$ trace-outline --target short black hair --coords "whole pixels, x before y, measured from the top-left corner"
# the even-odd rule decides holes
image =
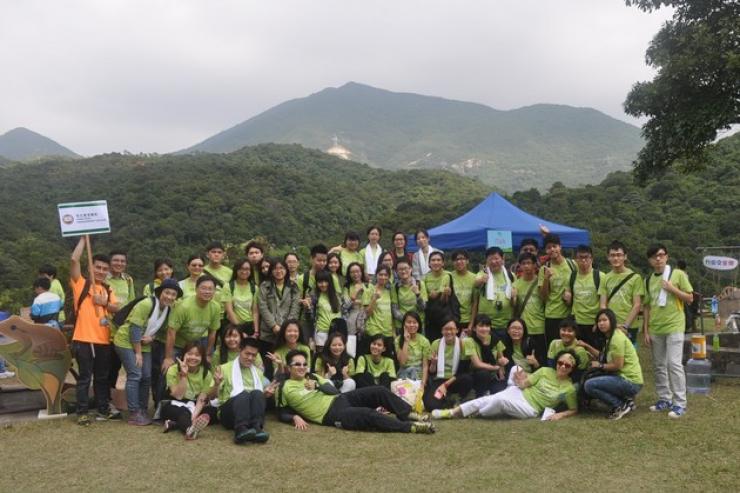
[[[687,268],[687,264],[685,260],[681,259],[676,262],[676,267],[681,270],[686,270]]]
[[[487,315],[483,314],[478,314],[475,319],[474,324],[474,325],[479,326],[477,325],[488,326],[492,326],[492,322],[491,318]]]
[[[489,256],[497,254],[503,258],[504,257],[504,253],[502,249],[501,248],[496,246],[493,246],[486,249],[485,253],[485,257],[488,258]]]
[[[113,250],[109,253],[109,257],[111,258],[116,255],[121,255],[128,259],[128,255],[126,251],[124,250],[119,250]]]
[[[457,257],[462,256],[467,260],[469,260],[469,255],[467,251],[463,249],[460,249],[453,251],[451,257],[453,261],[456,260]]]
[[[286,355],[286,363],[290,366],[292,363],[293,359],[297,356],[303,356],[306,361],[308,361],[308,356],[305,351],[298,349],[294,349],[289,351]]]
[[[219,280],[212,276],[207,274],[204,274],[196,280],[196,288],[200,286],[202,283],[211,281],[214,285],[214,287],[219,287],[223,285],[223,283]]]
[[[264,248],[262,244],[257,241],[253,240],[251,241],[250,241],[245,245],[244,250],[245,254],[248,254],[249,250],[253,248],[257,248],[260,252],[264,254]]]
[[[33,289],[40,288],[41,288],[46,291],[50,290],[51,284],[51,280],[46,277],[40,277],[36,279],[35,279],[33,283]]]
[[[246,347],[250,347],[254,348],[259,349],[259,343],[256,338],[250,337],[245,337],[240,340],[240,350],[245,348]]]
[[[318,244],[311,247],[310,251],[310,255],[312,258],[320,254],[328,255],[328,251],[327,247],[323,244]]]
[[[666,246],[663,244],[657,243],[649,246],[646,252],[647,259],[648,258],[650,258],[657,254],[660,250],[662,250],[667,254],[668,254],[668,250]]]
[[[626,256],[627,252],[626,246],[620,241],[618,240],[613,240],[608,246],[607,248],[607,252],[612,251],[622,250],[622,251]]]
[[[526,238],[521,241],[520,245],[520,249],[525,246],[530,245],[534,246],[535,248],[539,249],[539,244],[537,240],[533,238]]]
[[[224,245],[219,241],[211,241],[206,247],[206,251],[208,252],[215,249],[219,249],[225,251]]]
[[[522,264],[521,263],[527,260],[531,261],[533,264],[537,264],[537,256],[529,252],[525,252],[521,254],[520,254],[518,258],[518,263]]]
[[[56,278],[57,276],[57,271],[56,267],[50,264],[44,264],[40,266],[38,270],[38,274],[51,276],[52,277]]]
[[[583,244],[581,244],[577,246],[576,251],[576,255],[580,253],[587,253],[592,256],[593,256],[593,251],[591,247],[587,245]]]
[[[576,320],[572,316],[568,316],[560,321],[558,325],[560,330],[560,328],[569,327],[574,329],[575,331],[577,328],[577,324]]]
[[[379,235],[382,236],[382,228],[378,225],[372,225],[367,229],[366,233],[368,236],[373,229],[377,230]]]
[[[561,245],[561,241],[560,237],[556,234],[555,234],[549,233],[551,234],[548,234],[544,237],[543,242],[544,247],[545,247],[549,244]]]
[[[108,265],[110,265],[110,258],[108,255],[102,254],[97,254],[93,256],[93,262],[102,262]]]
[[[356,241],[360,241],[360,237],[358,233],[353,231],[347,231],[345,235],[344,242],[344,246],[346,246],[346,242],[350,240]]]

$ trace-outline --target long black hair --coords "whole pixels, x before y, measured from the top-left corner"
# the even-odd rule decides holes
[[[483,362],[492,365],[497,365],[496,359],[493,353],[493,350],[497,345],[499,341],[495,335],[491,327],[491,318],[484,314],[478,314],[476,317],[471,335],[472,338],[478,346],[480,351]],[[478,325],[487,326],[491,329],[489,344],[487,345],[479,338],[475,330]]]
[[[219,363],[224,364],[228,362],[228,355],[229,349],[226,345],[225,339],[227,335],[231,334],[232,332],[236,332],[240,337],[240,345],[241,343],[242,335],[240,330],[235,326],[229,323],[226,327],[223,333],[220,338],[219,353]]]
[[[197,348],[199,353],[201,357],[201,363],[200,363],[203,368],[203,376],[204,380],[211,368],[211,365],[206,357],[206,350],[205,346],[198,341],[188,342],[183,348],[182,353],[182,360],[184,361],[185,356],[192,348]],[[180,368],[179,363],[178,364],[178,368]]]
[[[333,332],[328,335],[327,341],[322,350],[321,356],[324,367],[322,370],[326,371],[329,363],[337,369],[337,374],[341,376],[340,370],[349,364],[351,358],[347,352],[346,348],[346,337],[340,332]],[[337,338],[340,338],[344,344],[345,348],[341,355],[337,358],[332,354],[330,348],[332,341]]]
[[[316,294],[317,304],[321,293],[318,289],[318,284],[321,282],[328,282],[327,293],[331,307],[333,313],[338,313],[340,310],[340,304],[338,295],[337,295],[333,280],[332,274],[327,270],[322,270],[315,273],[316,288],[317,296]]]
[[[508,328],[515,322],[519,322],[523,328],[523,333],[521,341],[521,351],[524,356],[531,354],[534,348],[530,345],[527,327],[525,321],[519,318],[509,320],[507,324],[507,329],[502,341],[505,347],[504,352],[504,356],[512,362],[512,358],[514,350],[514,345],[513,341],[508,333]]]
[[[345,287],[348,288],[352,287],[353,282],[350,275],[350,272],[353,266],[359,267],[361,274],[361,281],[366,284],[364,281],[365,277],[365,272],[362,264],[355,262],[351,262],[348,266],[346,271],[345,278]]]
[[[304,336],[300,321],[297,319],[286,319],[282,324],[279,332],[277,336],[276,341],[275,348],[277,348],[287,344],[285,336],[288,326],[292,325],[296,325],[298,327],[299,335],[297,343],[300,344],[305,344]]]

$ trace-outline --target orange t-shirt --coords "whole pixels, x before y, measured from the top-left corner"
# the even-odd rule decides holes
[[[107,345],[110,344],[110,328],[106,325],[101,325],[100,321],[107,316],[107,312],[103,307],[99,307],[97,314],[92,298],[88,292],[83,301],[78,313],[77,320],[73,336],[73,341]],[[85,278],[81,276],[75,281],[70,280],[75,308],[80,297],[85,284]],[[95,294],[105,294],[107,288],[96,282],[95,289]],[[117,302],[114,293],[110,290],[109,303],[116,304]]]

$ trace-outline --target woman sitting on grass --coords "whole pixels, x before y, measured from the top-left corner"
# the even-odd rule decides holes
[[[597,328],[607,340],[601,353],[596,349],[584,342],[578,341],[597,361],[591,361],[591,367],[603,370],[608,374],[587,379],[584,385],[584,390],[587,396],[601,400],[612,408],[608,418],[613,420],[617,420],[635,409],[634,397],[641,390],[643,383],[642,372],[638,356],[634,347],[626,334],[617,328],[616,314],[609,308],[598,311],[596,319]]]
[[[541,368],[530,375],[518,368],[512,369],[512,379],[515,384],[496,394],[475,399],[464,403],[450,410],[432,410],[432,417],[436,419],[462,418],[474,415],[487,418],[502,417],[506,416],[521,419],[536,418],[546,409],[553,409],[562,404],[567,405],[567,410],[550,414],[547,420],[554,421],[574,415],[577,411],[577,399],[576,390],[571,380],[570,376],[577,363],[575,354],[571,351],[563,351],[556,356],[556,369],[545,367]]]
[[[354,374],[354,378],[358,388],[367,387],[377,385],[390,389],[391,381],[396,380],[395,362],[391,358],[384,356],[386,349],[385,340],[382,334],[377,334],[369,338],[370,346],[370,354],[358,356]]]
[[[305,352],[308,356],[309,366],[311,362],[310,357],[311,352],[309,347],[304,342],[300,322],[296,319],[289,319],[284,321],[277,336],[276,347],[272,353],[267,353],[267,357],[272,361],[275,371],[275,375],[284,374],[288,372],[286,361],[286,356],[289,351],[294,350],[299,350]]]
[[[509,321],[503,341],[505,349],[501,362],[505,364],[507,373],[510,373],[511,369],[516,366],[528,373],[532,373],[540,366],[534,352],[534,348],[531,347],[527,333],[526,323],[521,319],[514,319]]]
[[[472,336],[464,339],[464,347],[467,355],[470,359],[470,370],[473,380],[473,386],[477,398],[487,394],[492,394],[502,390],[506,387],[505,374],[505,369],[500,363],[509,362],[502,356],[506,346],[492,335],[491,327],[492,323],[490,317],[484,314],[476,315]]]
[[[457,322],[453,319],[449,319],[442,324],[442,337],[432,342],[431,346],[430,369],[431,376],[423,395],[424,406],[428,411],[452,406],[449,398],[451,394],[457,394],[461,400],[466,397],[473,385],[472,376],[469,372],[469,361],[464,351],[463,343],[457,335]]]
[[[346,351],[346,340],[344,335],[339,332],[333,332],[329,335],[327,344],[324,346],[322,354],[316,358],[315,366],[317,375],[327,379],[338,389],[343,393],[351,391],[356,388],[356,381],[350,376],[354,374],[355,366],[353,360]]]
[[[182,359],[177,358],[177,364],[171,365],[166,374],[166,380],[171,400],[162,402],[161,416],[164,420],[164,433],[174,429],[178,429],[185,433],[186,440],[195,440],[198,435],[216,416],[217,410],[209,404],[210,400],[216,396],[218,389],[215,384],[211,370],[205,354],[205,348],[200,344],[192,342],[185,345]]]

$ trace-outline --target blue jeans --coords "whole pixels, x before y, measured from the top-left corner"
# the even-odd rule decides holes
[[[6,366],[5,361],[1,356],[0,359],[0,373],[4,373],[6,370]]]
[[[151,383],[151,352],[142,352],[142,367],[136,367],[135,354],[134,350],[115,346],[115,350],[127,374],[126,384],[125,388],[127,400],[128,412],[133,413],[139,411],[146,413],[148,406],[149,394]]]
[[[589,396],[603,401],[613,409],[624,404],[627,399],[632,399],[642,388],[642,384],[635,384],[617,375],[605,375],[592,378],[587,380],[584,385],[584,391]]]

